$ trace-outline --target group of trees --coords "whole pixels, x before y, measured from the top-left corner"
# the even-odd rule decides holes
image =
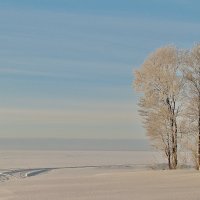
[[[183,148],[185,143],[187,143],[187,150],[191,150],[194,160],[196,168],[200,170],[200,44],[195,44],[191,50],[179,49],[174,46],[166,46],[158,49],[150,55],[148,57],[141,66],[140,69],[135,71],[135,75],[134,86],[137,91],[143,94],[140,98],[139,103],[140,111],[147,134],[152,141],[154,146],[163,152],[168,161],[169,169],[176,169],[178,164],[178,152]]]

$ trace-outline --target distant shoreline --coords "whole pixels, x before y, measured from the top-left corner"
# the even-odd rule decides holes
[[[132,139],[134,140],[128,139],[94,139],[74,139],[52,138],[48,139],[44,138],[1,138],[0,141],[0,150],[54,150],[83,151],[151,151],[150,143],[149,145],[148,140],[142,139]]]

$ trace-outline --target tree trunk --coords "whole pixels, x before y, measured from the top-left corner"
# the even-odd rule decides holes
[[[168,160],[168,165],[169,169],[172,169],[171,158],[171,154],[170,143],[169,136],[168,134],[167,146],[166,153]]]
[[[197,170],[200,170],[200,94],[199,96],[199,100],[198,104],[199,102],[198,111],[199,111],[198,116],[199,114],[198,119],[198,160],[197,164],[198,162]]]
[[[172,169],[171,160],[171,155],[168,155],[168,165],[169,169]]]
[[[177,165],[177,140],[175,139],[176,137],[174,134],[172,137],[172,169],[176,169]]]
[[[178,162],[177,153],[177,130],[178,132],[177,127],[177,125],[175,113],[175,109],[176,105],[173,97],[172,104],[169,103],[169,109],[171,113],[171,131],[172,137],[171,135],[172,139],[172,169],[176,169],[177,167]]]
[[[174,169],[178,168],[177,167],[178,162],[177,153],[177,130],[178,132],[177,128],[177,124],[175,119],[174,122],[174,142],[173,146],[174,144],[173,151],[174,157],[174,161],[173,166],[174,164]]]

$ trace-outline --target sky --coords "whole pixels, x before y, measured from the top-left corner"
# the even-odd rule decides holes
[[[145,138],[145,132],[138,114],[137,103],[139,96],[132,88],[133,76],[133,71],[141,65],[149,53],[162,46],[169,44],[173,44],[181,48],[190,48],[195,42],[199,42],[200,30],[200,2],[195,0],[102,0],[0,0],[0,125],[0,138],[32,138],[103,139],[140,139]]]

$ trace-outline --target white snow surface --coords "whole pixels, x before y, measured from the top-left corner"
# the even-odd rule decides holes
[[[156,164],[163,162],[159,154],[152,152],[130,151],[41,151],[0,151],[0,199],[3,200],[89,200],[148,200],[180,200],[194,200],[199,199],[200,193],[199,187],[200,183],[200,173],[192,169],[167,170],[157,169],[153,169]]]

